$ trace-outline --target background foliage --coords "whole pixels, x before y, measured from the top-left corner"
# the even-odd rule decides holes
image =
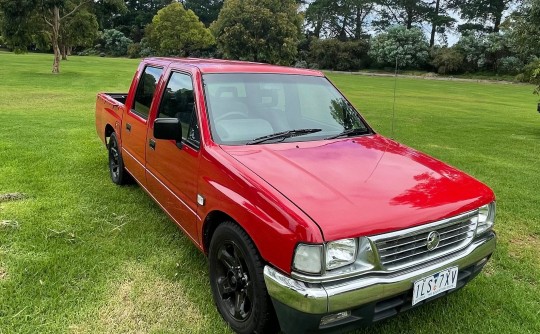
[[[46,52],[55,51],[55,58],[67,59],[70,54],[124,56],[135,58],[155,55],[209,57],[248,60],[303,67],[349,71],[368,69],[387,70],[394,67],[396,56],[401,70],[436,72],[442,75],[493,76],[525,82],[537,82],[539,78],[534,76],[540,54],[540,0],[435,0],[431,1],[389,0],[180,0],[0,0],[0,45],[17,52],[35,51]],[[54,8],[59,8],[60,28],[57,34],[49,26]],[[103,38],[113,29],[123,34],[111,36],[118,40],[109,44]]]

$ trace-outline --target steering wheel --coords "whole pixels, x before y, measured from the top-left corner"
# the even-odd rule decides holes
[[[215,122],[220,121],[225,119],[238,118],[244,118],[248,115],[246,113],[238,111],[231,111],[233,112],[228,112],[218,117],[216,117]],[[234,117],[235,116],[237,117]]]

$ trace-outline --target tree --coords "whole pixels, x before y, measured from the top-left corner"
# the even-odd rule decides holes
[[[94,4],[93,7],[93,11],[97,18],[99,29],[100,30],[110,29],[114,27],[114,18],[125,17],[128,13],[128,9],[127,4],[130,4],[134,1],[128,0],[127,1],[121,0],[93,0]],[[151,16],[150,18],[147,23],[151,21]],[[140,1],[135,1],[138,3]]]
[[[66,60],[68,55],[71,55],[72,48],[76,46],[81,46],[88,47],[93,45],[99,34],[98,29],[98,24],[96,16],[92,13],[85,9],[83,9],[67,19],[61,29],[60,50],[62,56],[62,60]]]
[[[2,34],[9,46],[17,53],[25,52],[28,46],[32,41],[32,36],[35,30],[34,22],[35,12],[34,10],[36,5],[34,1],[20,1],[0,0],[0,11],[3,17],[2,24]]]
[[[489,32],[499,32],[503,17],[504,12],[509,9],[511,5],[518,0],[451,0],[451,7],[460,11],[460,15],[462,19],[467,20],[467,23],[463,25],[461,30],[465,30],[474,27]]]
[[[104,25],[99,26],[102,30],[107,29],[115,29],[120,31],[135,42],[140,42],[144,35],[146,26],[151,23],[153,18],[159,10],[176,1],[173,0],[127,0],[125,2],[121,0],[125,9],[119,8],[120,12],[111,12],[110,10],[111,5],[106,3],[104,4],[103,9],[105,12],[101,14]]]
[[[421,30],[417,28],[406,29],[404,26],[395,26],[388,29],[386,33],[381,33],[373,39],[369,55],[381,65],[386,66],[395,66],[397,61],[399,68],[419,68],[427,63],[429,57],[428,44],[425,36]]]
[[[428,9],[426,15],[426,19],[430,22],[431,26],[430,41],[430,47],[433,47],[435,44],[435,38],[437,33],[442,33],[444,37],[444,33],[447,28],[452,27],[456,20],[449,15],[448,1],[439,0],[435,0],[430,4],[433,6]]]
[[[429,7],[425,2],[416,0],[382,0],[381,3],[380,15],[379,20],[375,20],[375,25],[382,29],[395,25],[403,25],[409,30],[425,21],[427,13],[429,12]]]
[[[150,45],[159,53],[163,55],[178,55],[183,56],[188,55],[193,51],[207,48],[215,43],[215,39],[209,29],[205,27],[192,10],[186,10],[181,3],[172,3],[172,4],[158,11],[157,15],[153,18],[152,22],[147,29],[147,37]]]
[[[511,15],[506,24],[506,32],[509,34],[513,51],[519,56],[521,60],[527,63],[533,61],[540,56],[540,0],[529,0],[522,3],[522,5]]]
[[[298,51],[297,46],[299,41],[302,17],[298,12],[298,4],[291,0],[226,0],[217,20],[210,26],[217,38],[218,48],[227,58],[266,62],[280,64],[292,64]]]
[[[62,29],[62,24],[71,17],[86,6],[91,4],[93,0],[20,0],[16,1],[10,0],[0,0],[0,9],[3,13],[4,18],[3,29],[5,36],[12,47],[17,51],[24,52],[32,41],[32,35],[41,32],[44,26],[48,27],[47,31],[54,55],[52,70],[55,74],[60,72],[60,40]]]
[[[343,41],[350,38],[358,40],[364,37],[365,25],[369,16],[373,11],[376,5],[376,1],[372,0],[341,0],[337,1],[325,0],[316,0],[309,5],[306,11],[306,21],[313,29],[312,33],[315,37],[320,38],[322,33],[325,37],[338,38]]]
[[[74,4],[68,0],[38,0],[35,10],[38,10],[38,15],[42,14],[44,22],[51,28],[51,41],[54,57],[52,69],[52,73],[56,74],[60,72],[60,60],[61,56],[60,47],[60,40],[61,26],[64,21],[78,11],[82,6],[91,0],[80,0]]]
[[[213,22],[217,19],[220,11],[223,6],[223,0],[184,0],[183,2],[186,9],[191,9],[208,28],[212,22]]]

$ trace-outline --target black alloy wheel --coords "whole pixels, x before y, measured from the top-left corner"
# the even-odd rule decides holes
[[[123,185],[129,183],[129,175],[125,169],[124,166],[116,134],[113,132],[109,139],[108,145],[109,167],[110,174],[112,182],[118,185]]]
[[[275,333],[278,328],[274,310],[264,282],[263,271],[264,265],[255,246],[245,231],[233,222],[226,222],[219,225],[212,238],[209,253],[209,262],[210,282],[214,301],[221,315],[234,331],[241,334],[256,333]]]
[[[214,279],[220,295],[221,301],[224,305],[230,316],[239,322],[244,322],[251,315],[253,303],[253,285],[250,279],[249,274],[245,260],[245,256],[234,242],[230,241],[225,241],[219,248],[217,254],[218,259],[217,274]]]

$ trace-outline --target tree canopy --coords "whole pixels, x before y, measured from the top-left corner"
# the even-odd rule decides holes
[[[205,27],[192,10],[186,10],[181,3],[173,3],[158,11],[157,15],[153,18],[152,22],[147,28],[147,35],[149,44],[160,54],[165,55],[173,55],[184,56],[188,55],[195,50],[207,48],[216,42],[209,29]]]
[[[298,12],[298,4],[291,0],[225,0],[224,5],[216,21],[212,24],[211,28],[217,38],[218,47],[226,58],[230,58],[281,64],[290,64],[294,61],[301,32],[302,17]]]
[[[218,18],[219,13],[223,5],[223,0],[184,0],[183,2],[186,9],[191,9],[197,14],[199,18],[205,25],[207,27]]]
[[[60,73],[60,60],[62,53],[61,49],[68,50],[75,43],[86,45],[97,36],[97,22],[92,10],[96,2],[89,0],[0,0],[0,10],[4,19],[2,21],[2,33],[7,42],[15,51],[26,52],[30,44],[49,44],[53,51],[54,55],[52,73]],[[118,4],[118,0],[101,0],[108,4]],[[62,56],[66,57],[65,50]]]

